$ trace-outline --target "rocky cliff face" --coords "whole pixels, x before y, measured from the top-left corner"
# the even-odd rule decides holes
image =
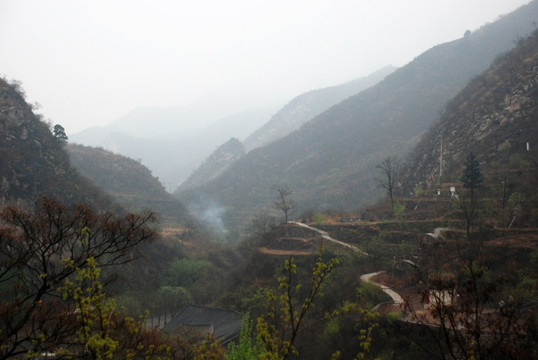
[[[75,171],[70,165],[68,157],[61,143],[54,138],[48,125],[41,120],[40,116],[35,115],[25,100],[19,84],[15,83],[9,83],[0,78],[0,205],[21,202],[31,202],[41,196],[54,196],[67,203],[90,201],[94,204],[107,207],[113,206],[111,201]]]
[[[488,71],[472,80],[462,91],[449,102],[441,119],[423,137],[412,154],[406,168],[406,175],[403,181],[407,192],[417,186],[430,188],[439,181],[442,166],[442,181],[457,181],[467,154],[472,151],[482,163],[482,167],[488,172],[497,172],[507,168],[517,169],[526,158],[537,159],[538,129],[536,122],[538,118],[538,31],[509,53],[497,59]]]

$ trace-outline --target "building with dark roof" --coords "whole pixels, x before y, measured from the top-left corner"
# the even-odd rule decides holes
[[[184,308],[165,325],[163,330],[169,333],[175,333],[180,332],[185,328],[194,329],[204,336],[209,335],[222,340],[222,344],[226,344],[240,335],[242,314],[237,311],[198,305],[189,305]]]

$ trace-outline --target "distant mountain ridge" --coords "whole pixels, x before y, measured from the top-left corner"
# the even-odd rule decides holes
[[[210,111],[209,115],[203,112],[197,114],[196,111],[201,110],[196,107],[187,111],[178,113],[190,117],[180,119],[177,112],[171,110],[161,109],[164,118],[154,120],[152,114],[154,109],[140,109],[107,127],[91,128],[77,134],[70,135],[70,142],[91,146],[101,146],[106,149],[139,160],[153,172],[167,188],[171,186],[173,190],[187,178],[218,146],[232,137],[244,138],[268,120],[271,111],[267,109],[255,109],[245,110],[226,116],[213,118],[210,125],[200,126],[199,122],[203,123],[209,122],[208,116],[214,116],[215,109]],[[194,125],[189,129],[178,130],[178,128],[171,125],[167,128],[158,128],[164,124],[175,121],[191,121]],[[134,122],[132,126],[128,125],[130,120]],[[168,133],[163,137],[161,132]]]
[[[369,75],[341,84],[321,89],[309,91],[294,98],[273,116],[269,121],[246,138],[244,142],[244,145],[247,152],[251,150],[268,144],[287,135],[332,106],[349,97],[369,87],[374,85],[393,72],[396,68],[391,66],[387,66]]]
[[[256,212],[270,208],[275,195],[269,190],[273,184],[283,184],[292,189],[301,209],[336,208],[353,209],[373,201],[381,194],[375,185],[376,166],[385,156],[397,154],[402,157],[408,153],[419,140],[422,134],[438,117],[448,100],[459,92],[471,78],[486,70],[497,55],[513,48],[516,40],[532,31],[538,19],[538,2],[534,1],[463,38],[433,47],[387,77],[377,85],[346,100],[324,112],[289,135],[262,148],[254,149],[217,178],[196,189],[183,192],[178,196],[185,201],[196,203],[199,197],[209,198],[227,208],[227,221],[236,225],[243,222]]]
[[[248,136],[241,146],[231,139],[218,148],[205,160],[203,164],[190,175],[174,192],[176,193],[200,186],[217,177],[238,160],[246,153],[254,148],[260,147],[285,136],[292,132],[317,115],[346,98],[359,92],[373,85],[395,70],[393,66],[387,66],[367,76],[343,84],[307,92],[296,97],[275,114],[269,121]],[[234,155],[229,155],[231,150]],[[241,151],[238,146],[243,147]]]

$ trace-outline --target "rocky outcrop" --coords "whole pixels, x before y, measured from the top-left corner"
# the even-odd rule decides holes
[[[71,167],[67,153],[63,150],[63,144],[55,139],[51,132],[49,125],[41,120],[41,116],[35,115],[31,106],[26,103],[19,83],[15,82],[10,83],[0,78],[0,205],[25,202],[32,202],[40,196],[54,196],[67,203],[80,202],[90,202],[101,207],[111,207],[112,203],[105,195],[83,178]]]
[[[538,33],[535,33],[512,51],[496,61],[488,71],[472,80],[461,92],[450,101],[441,119],[423,137],[412,154],[406,168],[406,176],[402,182],[408,192],[416,186],[430,188],[438,182],[440,174],[443,181],[457,181],[467,154],[472,151],[485,167],[494,168],[519,167],[514,162],[516,157],[534,156],[538,137],[538,130],[536,126],[538,93]]]

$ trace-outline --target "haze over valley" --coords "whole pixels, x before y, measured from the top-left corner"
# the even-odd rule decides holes
[[[295,359],[535,359],[538,353],[538,101],[538,1],[454,2],[450,4],[380,2],[375,4],[340,1],[252,3],[122,2],[66,2],[4,1],[0,6],[0,66],[5,75],[0,76],[0,359]]]

